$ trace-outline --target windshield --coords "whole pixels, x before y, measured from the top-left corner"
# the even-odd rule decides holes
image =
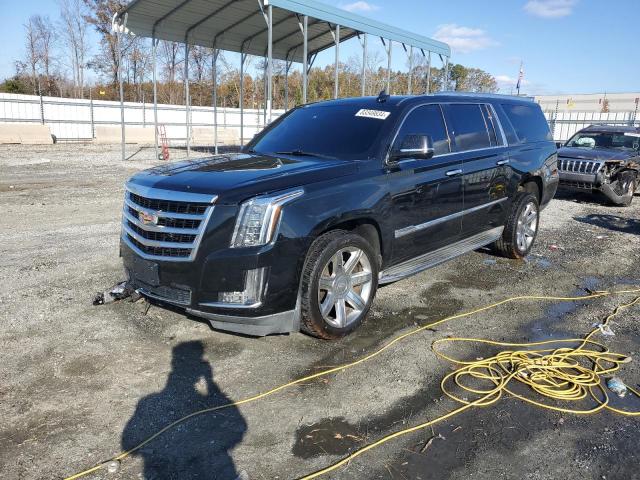
[[[349,105],[325,105],[319,104],[297,108],[247,145],[247,151],[269,154],[312,155],[324,158],[351,159],[368,159],[375,155],[377,140],[383,126],[388,120],[389,112],[382,109],[368,110]]]
[[[567,142],[566,146],[588,149],[607,149],[630,150],[640,150],[640,135],[636,134],[615,133],[603,132],[594,132],[590,133],[578,133]]]

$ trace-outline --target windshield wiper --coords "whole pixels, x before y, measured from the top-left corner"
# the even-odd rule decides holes
[[[282,151],[277,151],[273,153],[277,154],[286,155],[300,156],[317,157],[330,159],[334,159],[337,157],[334,157],[322,154],[310,152],[306,152],[302,150],[298,149],[294,149],[296,150]]]

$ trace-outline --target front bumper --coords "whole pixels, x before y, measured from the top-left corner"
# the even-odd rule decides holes
[[[183,309],[185,313],[207,319],[213,328],[254,336],[293,332],[299,330],[299,318],[297,304],[297,281],[294,288],[283,288],[282,279],[291,275],[278,275],[282,268],[265,267],[269,273],[265,283],[265,290],[258,306],[225,306],[218,301],[218,293],[207,289],[207,281],[203,287],[202,273],[216,271],[220,272],[215,280],[219,288],[232,291],[240,288],[242,273],[268,259],[259,255],[250,260],[243,258],[236,258],[232,271],[228,261],[219,261],[219,267],[215,267],[216,261],[212,259],[204,262],[154,262],[140,257],[125,242],[121,242],[120,252],[127,277],[132,286],[145,297]]]
[[[560,172],[560,180],[559,187],[564,188],[582,190],[588,190],[597,189],[600,182],[595,175],[578,174],[569,172]]]

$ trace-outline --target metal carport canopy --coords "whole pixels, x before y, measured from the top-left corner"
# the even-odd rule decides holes
[[[339,64],[339,47],[341,42],[356,36],[360,37],[363,53],[361,79],[361,94],[365,95],[367,47],[367,35],[381,38],[387,54],[387,91],[391,91],[391,73],[392,43],[400,43],[409,57],[408,95],[412,93],[413,48],[418,48],[427,59],[427,92],[430,84],[431,53],[439,55],[444,62],[446,84],[450,49],[447,44],[320,3],[306,0],[134,0],[113,17],[112,28],[117,34],[119,56],[122,57],[121,38],[124,33],[153,38],[153,72],[155,149],[158,154],[157,72],[156,63],[158,39],[184,43],[184,83],[186,114],[186,148],[189,157],[191,132],[189,84],[189,49],[192,44],[214,48],[212,67],[214,119],[214,142],[216,154],[218,150],[217,131],[217,101],[216,64],[219,50],[240,52],[240,143],[244,145],[244,67],[248,55],[265,56],[265,124],[272,119],[273,77],[273,59],[285,60],[285,109],[288,109],[288,71],[293,62],[302,62],[302,104],[307,102],[308,72],[318,52],[335,46],[334,87],[334,98],[338,98]],[[119,64],[122,158],[125,160],[124,94],[121,58]]]
[[[126,27],[136,35],[215,48],[223,50],[261,56],[265,56],[268,37],[268,29],[265,23],[264,11],[259,2],[255,0],[134,0],[118,13],[118,20],[122,22],[126,13]],[[450,58],[450,49],[447,44],[318,2],[305,0],[267,0],[263,6],[273,5],[273,58],[298,62],[304,62],[303,47],[300,26],[301,16],[308,16],[308,56],[334,46],[334,25],[341,25],[340,42],[361,34],[369,34]]]

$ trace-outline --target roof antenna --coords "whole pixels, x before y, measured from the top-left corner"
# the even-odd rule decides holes
[[[381,90],[377,98],[377,102],[379,103],[383,103],[387,101],[390,97],[390,95],[386,93],[386,90],[384,89],[382,90]]]

